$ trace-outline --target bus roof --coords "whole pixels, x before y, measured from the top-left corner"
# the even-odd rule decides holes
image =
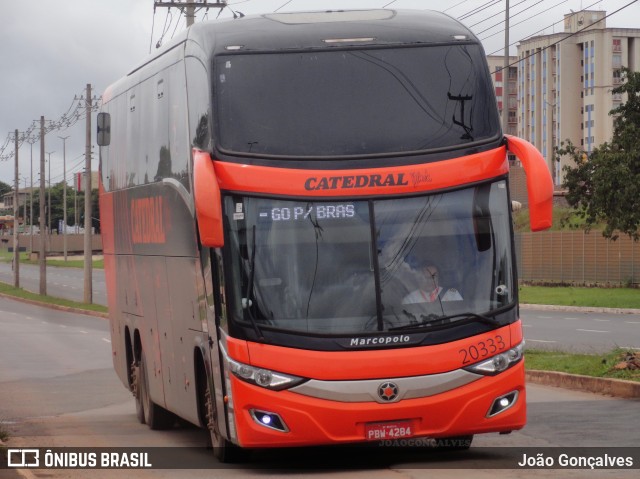
[[[201,45],[211,54],[252,51],[279,51],[353,46],[358,45],[367,46],[415,45],[463,42],[479,43],[478,39],[462,24],[445,14],[436,11],[379,9],[375,10],[351,10],[308,12],[276,13],[247,16],[239,19],[219,22],[204,22],[194,25],[187,36]]]

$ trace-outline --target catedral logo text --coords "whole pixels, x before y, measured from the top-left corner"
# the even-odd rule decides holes
[[[356,188],[375,187],[382,187],[405,186],[409,184],[405,177],[404,173],[392,174],[382,175],[378,174],[364,175],[336,176],[322,177],[310,177],[306,179],[304,186],[306,190],[328,190]]]

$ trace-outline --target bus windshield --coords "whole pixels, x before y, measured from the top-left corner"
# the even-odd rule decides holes
[[[332,335],[384,331],[456,314],[489,314],[514,302],[514,276],[510,234],[510,217],[506,182],[502,180],[459,190],[408,198],[332,201],[268,199],[234,195],[225,197],[225,212],[228,218],[231,267],[231,307],[233,320],[297,332]]]
[[[217,149],[227,153],[304,158],[313,156],[334,157],[411,152],[456,147],[498,138],[500,133],[499,118],[482,48],[475,44],[449,44],[424,47],[382,48],[374,49],[223,55],[215,58],[214,102],[218,119]]]

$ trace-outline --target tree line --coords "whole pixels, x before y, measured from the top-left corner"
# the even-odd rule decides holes
[[[57,184],[45,189],[45,211],[47,210],[49,202],[49,192],[51,197],[51,215],[47,213],[48,225],[51,230],[57,230],[64,217],[64,194],[63,181]],[[67,224],[70,228],[76,225],[76,218],[80,227],[84,227],[84,201],[85,193],[82,191],[76,191],[74,187],[67,186]],[[26,213],[25,210],[25,204],[21,202],[18,215],[24,225],[39,225],[40,200],[39,190],[34,188],[32,197],[33,203],[33,222],[30,214],[31,210],[29,197],[26,198]],[[92,206],[92,225],[96,232],[100,232],[100,226],[98,200],[98,191],[94,189],[91,196]],[[13,188],[8,184],[0,181],[0,198],[6,194],[12,192]],[[0,211],[0,215],[13,215],[13,206]]]

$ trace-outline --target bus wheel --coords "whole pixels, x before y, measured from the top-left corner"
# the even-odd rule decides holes
[[[247,461],[249,452],[237,446],[222,437],[217,426],[215,403],[212,397],[209,387],[205,387],[205,392],[206,423],[209,433],[209,437],[214,455],[221,463],[237,463]]]
[[[141,389],[141,379],[139,363],[134,360],[131,364],[131,379],[132,385],[131,387],[133,395],[135,399],[136,409],[136,416],[138,420],[141,424],[145,424],[145,419],[144,410],[141,399],[140,395]]]
[[[140,388],[139,390],[140,402],[143,413],[143,423],[146,423],[150,429],[155,430],[166,429],[172,426],[174,421],[174,416],[170,412],[153,402],[149,395],[149,384],[144,353],[142,353],[139,364],[139,375],[140,379],[138,382]]]

